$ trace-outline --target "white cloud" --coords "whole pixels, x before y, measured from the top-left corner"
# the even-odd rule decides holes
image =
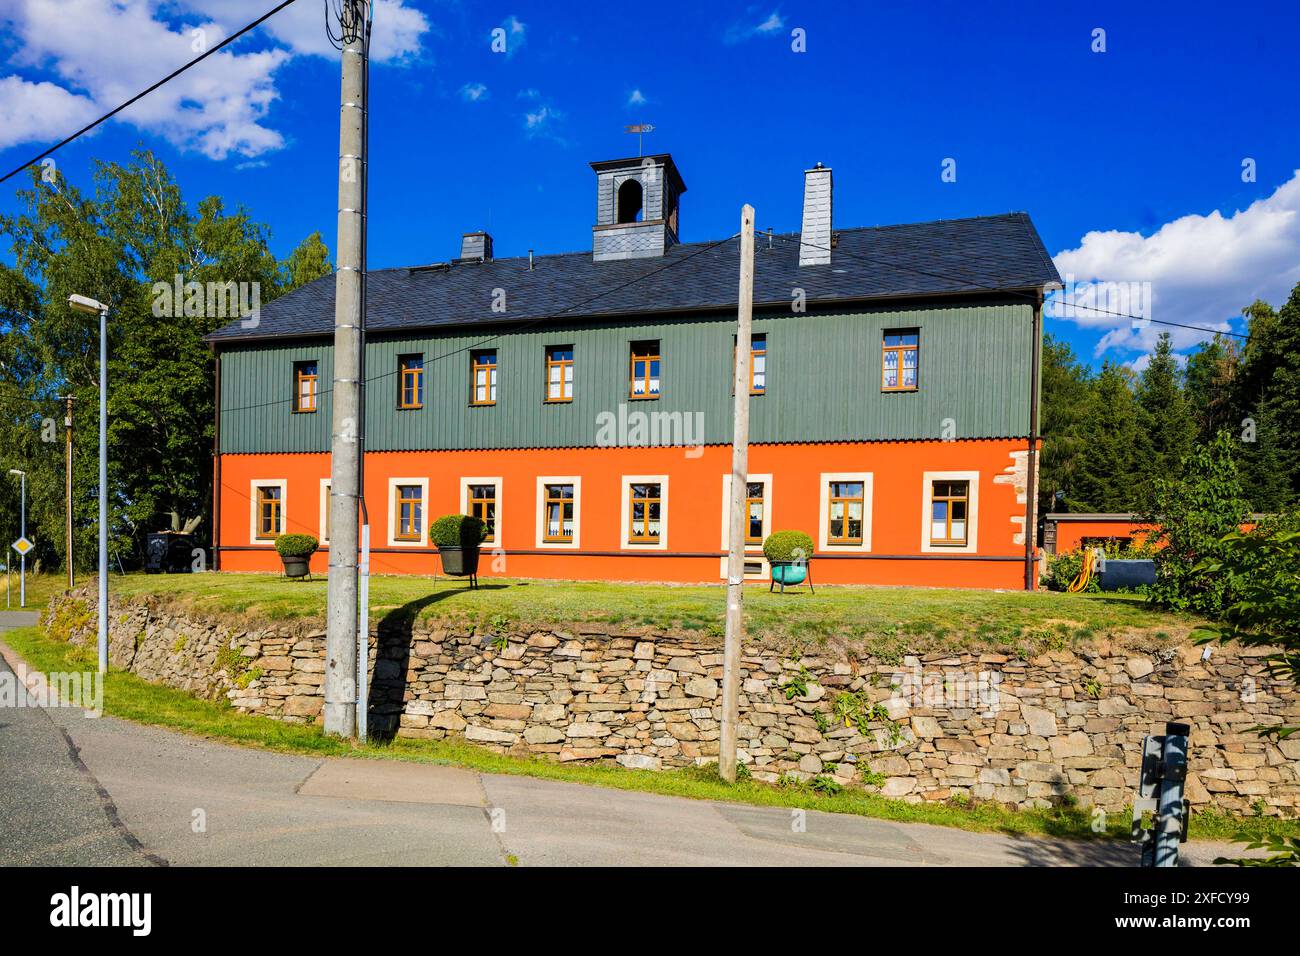
[[[757,36],[771,36],[783,29],[785,21],[778,10],[774,10],[763,17],[759,7],[750,7],[743,18],[729,26],[724,33],[723,42],[730,45],[741,43]],[[762,18],[755,22],[758,17]]]
[[[523,129],[529,138],[546,138],[561,143],[565,142],[556,129],[556,125],[565,118],[564,112],[558,109],[536,89],[526,89],[519,92],[518,97],[533,103],[532,108],[526,110],[523,116]]]
[[[56,141],[77,130],[95,118],[97,114],[95,103],[87,97],[75,94],[51,82],[32,83],[15,76],[0,78],[0,149],[27,142]]]
[[[405,4],[411,0],[375,0],[371,56],[373,62],[389,64],[406,60],[420,53],[422,37],[432,28],[424,13]],[[326,36],[323,8],[319,0],[300,0],[265,21],[257,30],[263,31],[297,55],[318,55],[334,59],[339,55]],[[175,6],[181,10],[208,17],[231,33],[262,15],[274,4],[263,0],[175,0]]]
[[[1290,180],[1268,196],[1226,216],[1218,211],[1184,216],[1163,225],[1151,235],[1113,230],[1088,232],[1077,248],[1064,250],[1053,258],[1060,273],[1081,283],[1150,283],[1150,318],[1224,331],[1232,328],[1227,320],[1239,317],[1242,309],[1259,297],[1275,304],[1284,300],[1300,277],[1300,173],[1298,169]],[[1099,357],[1109,350],[1149,352],[1161,332],[1170,332],[1175,348],[1184,349],[1211,338],[1214,333],[1152,324],[1135,330],[1129,318],[1083,311],[1068,319],[1083,328],[1104,332],[1094,352]],[[1092,300],[1099,308],[1112,308],[1103,300]],[[1118,308],[1111,311],[1132,312],[1133,308]]]
[[[627,106],[631,107],[649,103],[647,98],[640,89],[633,89],[629,94],[627,102]]]
[[[127,100],[266,11],[263,0],[5,0],[0,23],[16,43],[10,66],[40,75],[40,79],[16,74],[0,77],[5,89],[0,112],[0,147],[56,139]],[[305,1],[276,14],[251,34],[178,76],[114,118],[219,161],[229,156],[254,157],[283,147],[285,137],[267,122],[269,109],[279,96],[275,81],[279,68],[297,55],[337,55],[326,42],[320,5]],[[423,14],[405,7],[406,0],[379,0],[376,16],[387,9],[386,29],[376,32],[375,60],[400,60],[418,51],[420,35],[428,28]],[[307,8],[315,11],[308,29]]]
[[[459,92],[462,99],[468,102],[475,102],[488,97],[488,89],[483,83],[468,83],[461,87]]]

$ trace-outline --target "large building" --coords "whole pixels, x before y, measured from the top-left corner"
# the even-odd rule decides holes
[[[686,185],[669,154],[594,163],[597,211],[590,252],[495,259],[488,234],[466,233],[456,260],[369,273],[364,495],[372,527],[373,571],[433,574],[439,568],[427,527],[441,513],[479,513],[492,529],[480,570],[519,577],[719,583],[725,575],[739,255],[736,240],[681,244],[679,215]],[[746,571],[755,581],[768,578],[760,544],[773,530],[802,529],[815,540],[814,582],[1032,587],[1034,482],[1042,299],[1061,279],[1025,213],[871,228],[833,228],[831,170],[819,164],[805,173],[802,232],[758,237],[755,266]],[[335,279],[327,276],[265,306],[256,321],[236,321],[209,337],[218,362],[215,546],[221,570],[278,569],[274,540],[280,533],[307,532],[327,541]],[[322,549],[312,567],[323,572],[328,556]]]

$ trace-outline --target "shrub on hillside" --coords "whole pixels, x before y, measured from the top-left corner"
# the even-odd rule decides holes
[[[1197,564],[1218,560],[1224,555],[1225,539],[1251,518],[1251,505],[1245,500],[1239,475],[1234,440],[1226,430],[1221,432],[1209,443],[1200,447],[1184,460],[1180,475],[1154,479],[1152,511],[1140,519],[1155,526],[1150,543],[1164,546],[1155,554],[1156,582],[1149,588],[1148,599],[1164,607],[1218,617],[1231,601],[1228,575],[1207,575],[1197,570]]]

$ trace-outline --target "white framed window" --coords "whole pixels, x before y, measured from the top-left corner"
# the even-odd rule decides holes
[[[426,519],[428,500],[428,478],[405,478],[397,477],[388,479],[387,534],[387,544],[391,547],[428,547],[428,527]]]
[[[665,475],[634,475],[621,477],[620,549],[629,551],[648,550],[666,550],[668,539],[668,505],[669,477]]]
[[[577,550],[580,546],[581,477],[577,476],[539,476],[536,482],[536,547],[540,549]]]
[[[249,540],[250,544],[263,543],[273,543],[274,539],[285,532],[287,508],[287,479],[251,479],[250,484],[250,533]]]
[[[331,478],[320,478],[320,492],[319,539],[322,544],[328,544],[330,527],[330,496]]]
[[[873,472],[834,472],[820,473],[818,550],[833,553],[864,553],[872,551]]]
[[[972,554],[977,552],[979,471],[936,471],[923,473],[921,528],[921,549],[923,553],[940,554]]]
[[[770,576],[770,566],[761,553],[763,542],[773,531],[773,479],[771,473],[761,474],[749,474],[747,478],[745,508],[745,529],[746,535],[745,580],[767,580]],[[721,547],[723,551],[730,551],[730,517],[731,473],[723,473],[722,479],[721,522]],[[721,558],[719,577],[725,580],[727,573],[727,556]]]
[[[460,506],[462,514],[476,516],[483,520],[488,528],[488,535],[483,541],[484,546],[502,547],[502,524],[503,478],[499,476],[492,477],[460,477]]]

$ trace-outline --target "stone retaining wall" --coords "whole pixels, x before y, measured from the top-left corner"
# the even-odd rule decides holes
[[[1300,704],[1292,686],[1269,678],[1257,650],[1179,646],[1138,649],[1100,642],[1023,659],[999,654],[934,654],[888,661],[810,654],[796,661],[766,650],[743,656],[739,735],[742,758],[756,779],[828,776],[913,802],[962,796],[1023,807],[1044,806],[1068,798],[1116,812],[1131,802],[1143,735],[1162,732],[1167,719],[1193,724],[1187,794],[1193,805],[1292,815],[1300,808],[1300,741],[1263,741],[1248,729],[1256,725],[1300,721]],[[717,759],[722,656],[717,642],[588,625],[496,635],[390,618],[371,635],[370,727],[374,733],[431,738],[459,736],[496,750],[574,760],[615,760],[626,767],[656,770]],[[109,643],[112,661],[144,678],[230,703],[241,710],[300,723],[319,719],[325,634],[304,624],[224,623],[197,619],[149,599],[113,602]],[[52,632],[94,642],[94,624],[85,592],[51,606]]]

